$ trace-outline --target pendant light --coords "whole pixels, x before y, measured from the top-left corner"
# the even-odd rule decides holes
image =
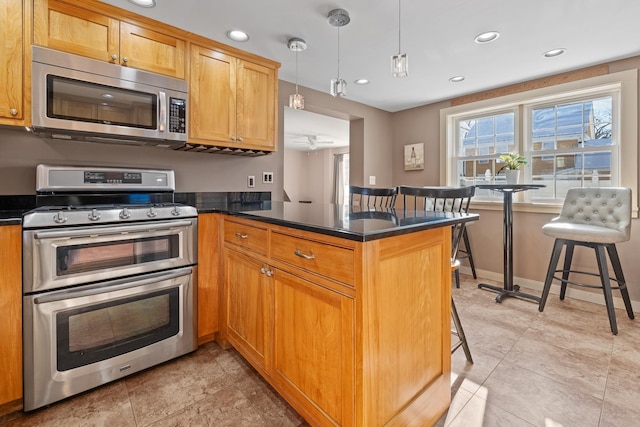
[[[304,109],[304,98],[298,91],[298,52],[306,50],[307,46],[306,42],[300,38],[291,38],[288,42],[288,47],[290,50],[295,52],[296,58],[296,67],[295,94],[290,95],[289,100],[289,107],[295,109]]]
[[[392,73],[393,77],[404,77],[408,76],[408,57],[406,53],[401,53],[401,0],[398,0],[398,54],[393,56],[392,57]]]
[[[347,11],[343,9],[334,9],[328,13],[328,22],[330,25],[338,28],[338,47],[337,78],[331,80],[330,85],[330,94],[335,97],[338,96],[342,97],[346,96],[346,81],[340,77],[340,27],[347,25],[351,21]]]

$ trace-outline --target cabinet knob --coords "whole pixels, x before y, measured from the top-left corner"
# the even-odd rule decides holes
[[[272,277],[273,275],[273,271],[268,269],[267,269],[265,273],[267,277]]]
[[[18,114],[18,110],[13,108],[11,109],[9,110],[11,111],[9,111],[12,116],[16,116]]]
[[[117,60],[118,56],[115,54],[111,54],[111,59],[113,60]]]
[[[238,137],[238,141],[242,142],[243,141],[243,137]]]
[[[236,136],[233,136],[231,137],[232,141],[236,141],[237,137],[236,139]]]
[[[129,61],[128,57],[124,56],[126,57],[123,57],[123,62],[126,63]]]
[[[234,235],[237,237],[241,239],[247,239],[248,237],[248,235],[243,233],[238,232]]]

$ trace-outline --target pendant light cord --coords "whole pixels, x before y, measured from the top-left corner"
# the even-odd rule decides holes
[[[340,80],[340,27],[338,27],[338,48],[337,69],[337,80]]]
[[[401,52],[401,0],[398,0],[398,26],[398,54],[402,53]]]
[[[295,83],[296,89],[296,94],[298,94],[298,50],[295,51],[296,71],[296,80],[295,78],[296,85]]]

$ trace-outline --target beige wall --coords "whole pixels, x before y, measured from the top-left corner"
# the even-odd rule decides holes
[[[447,101],[398,112],[393,115],[393,184],[426,185],[439,185],[440,168],[439,155],[441,144],[440,138],[439,119],[440,109],[449,107],[451,102]],[[523,279],[524,284],[535,286],[541,284],[544,280],[554,239],[542,235],[541,227],[556,215],[519,212],[514,212],[514,271],[516,276]],[[480,220],[469,229],[476,267],[492,278],[499,278],[502,273],[502,209],[494,210],[476,210],[480,215]],[[637,261],[637,255],[640,251],[640,220],[633,220],[631,241],[617,245],[632,301],[640,301],[640,265]],[[402,156],[404,143],[425,142],[426,167],[424,171],[404,172]],[[596,264],[591,250],[577,250],[574,267],[596,272]],[[608,64],[610,73],[631,69],[640,68],[640,56]],[[593,295],[594,301],[601,301],[602,297]],[[640,305],[636,303],[634,309],[640,312]],[[615,291],[614,296],[619,296],[619,292]]]

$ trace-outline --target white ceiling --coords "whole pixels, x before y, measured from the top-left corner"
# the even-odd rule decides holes
[[[102,0],[109,3],[250,52],[281,62],[280,79],[295,83],[295,53],[287,49],[287,41],[292,37],[304,38],[309,48],[298,54],[298,81],[300,85],[328,92],[330,79],[337,75],[337,29],[327,23],[328,12],[336,8],[347,9],[352,21],[340,30],[340,75],[348,82],[348,99],[393,112],[487,89],[640,54],[640,0],[483,0],[402,0],[402,51],[409,55],[410,73],[406,78],[392,78],[390,71],[390,57],[398,52],[398,0],[178,0],[157,0],[157,6],[149,9],[135,6],[127,0]],[[481,45],[474,42],[475,35],[490,30],[500,31],[501,35],[495,42]],[[251,35],[249,42],[239,43],[225,38],[228,29],[243,29]],[[553,48],[567,48],[566,54],[555,58],[543,58],[542,53]],[[359,78],[367,78],[372,82],[364,87],[352,83]],[[467,77],[462,83],[450,83],[449,78],[458,75]]]

